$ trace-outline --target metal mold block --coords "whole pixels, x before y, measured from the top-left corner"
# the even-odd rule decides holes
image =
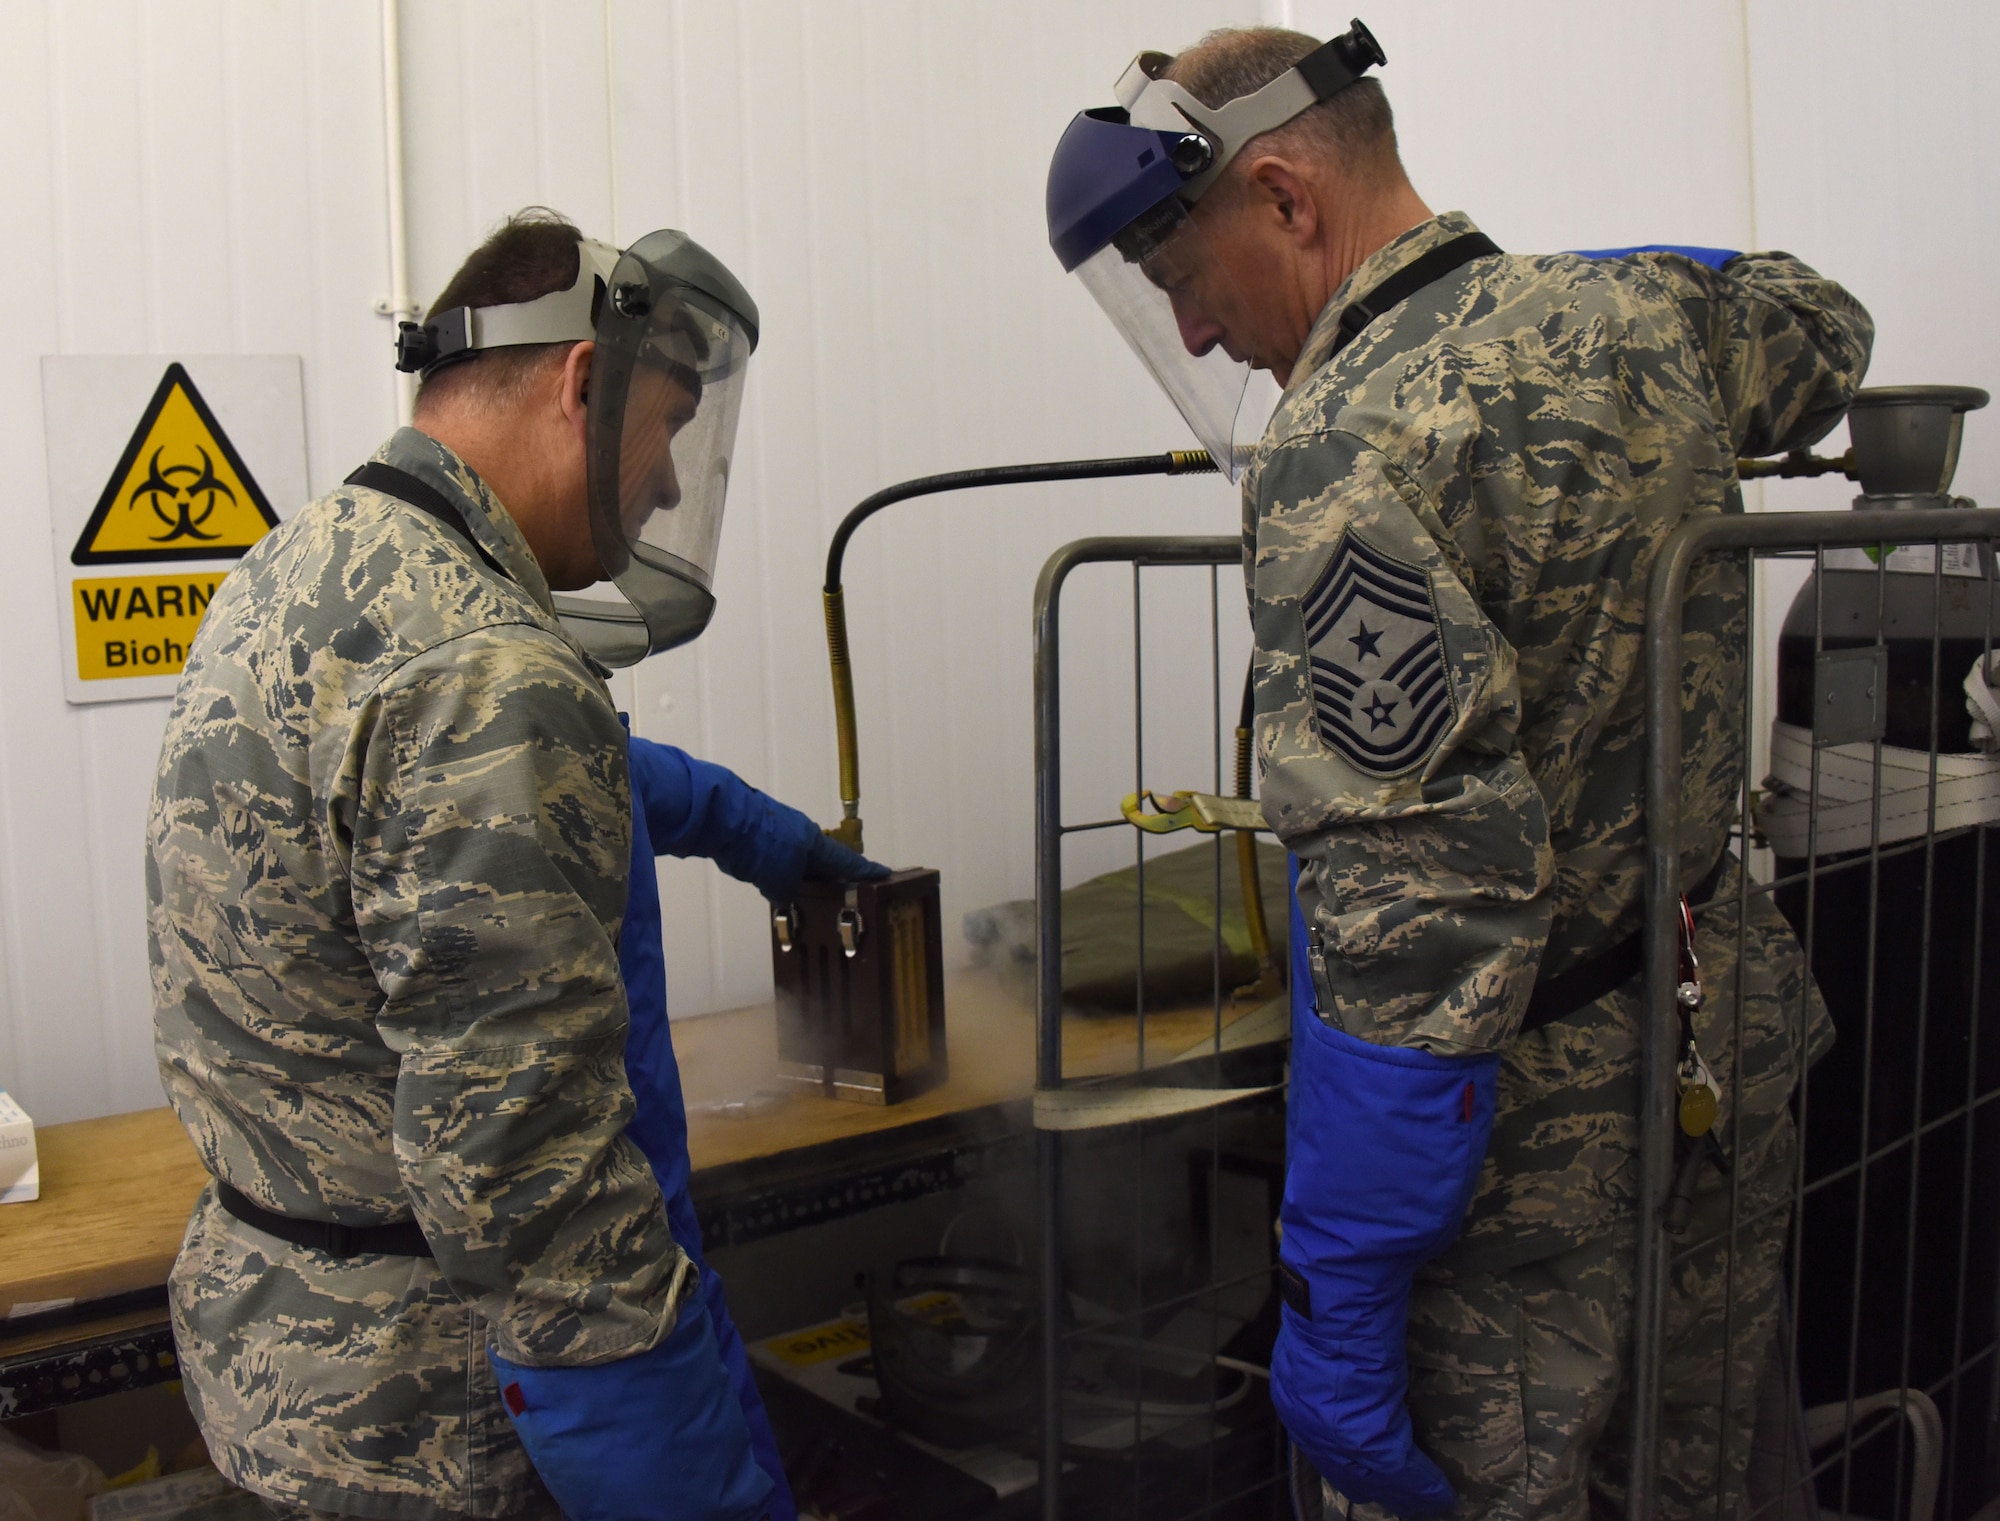
[[[773,912],[772,940],[780,1080],[815,1088],[827,1097],[874,1104],[900,1103],[942,1083],[948,1075],[945,1038],[939,873],[913,868],[874,885],[806,884],[793,903]]]

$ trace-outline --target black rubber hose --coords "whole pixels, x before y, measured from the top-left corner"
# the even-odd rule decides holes
[[[918,496],[978,487],[1070,480],[1155,475],[1180,475],[1213,472],[1217,467],[1208,452],[1200,450],[1175,450],[1156,455],[1050,462],[963,470],[904,481],[872,494],[848,512],[836,530],[828,550],[824,591],[836,593],[842,585],[842,565],[847,544],[862,522],[889,505]]]

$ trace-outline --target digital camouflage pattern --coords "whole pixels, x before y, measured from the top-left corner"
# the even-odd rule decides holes
[[[1873,329],[1845,291],[1785,254],[1745,256],[1720,273],[1681,257],[1487,256],[1460,267],[1384,315],[1329,361],[1347,302],[1473,224],[1455,212],[1422,223],[1364,261],[1321,314],[1243,482],[1246,566],[1256,631],[1257,732],[1266,820],[1303,863],[1300,900],[1327,953],[1321,1012],[1362,1038],[1456,1054],[1503,1052],[1496,1134],[1463,1245],[1523,1261],[1580,1243],[1637,1187],[1630,1083],[1636,1082],[1637,1025],[1615,999],[1519,1041],[1513,1038],[1538,974],[1562,974],[1637,930],[1644,905],[1644,602],[1654,554],[1685,517],[1741,509],[1734,459],[1808,444],[1837,420],[1864,373]],[[1320,737],[1305,604],[1348,536],[1428,577],[1454,715],[1427,754],[1396,776],[1368,775]],[[1709,559],[1691,578],[1686,617],[1683,879],[1698,882],[1723,853],[1741,778],[1747,599],[1740,566]],[[1749,930],[1759,951],[1742,984],[1775,1027],[1750,1031],[1745,1079],[1759,1095],[1795,1079],[1808,1008],[1815,1042],[1829,1038],[1817,1000],[1782,995],[1805,986],[1797,949],[1779,914],[1760,897]]]
[[[502,1407],[485,1348],[530,1365],[584,1365],[645,1351],[667,1333],[694,1272],[670,1236],[654,1174],[622,1133],[634,1105],[621,1062],[628,1019],[616,954],[631,844],[626,739],[604,685],[555,619],[546,583],[516,525],[473,472],[441,444],[405,428],[377,456],[444,492],[511,580],[492,573],[455,533],[421,510],[361,487],[340,487],[268,534],[224,581],[196,637],[168,724],[148,826],[149,921],[158,1056],[167,1093],[210,1171],[272,1211],[358,1225],[416,1218],[437,1260],[367,1254],[343,1260],[287,1245],[233,1219],[205,1195],[191,1223],[170,1287],[187,1391],[216,1463],[233,1482],[290,1505],[389,1518],[511,1514],[549,1504]]]
[[[1847,293],[1786,254],[1750,254],[1717,271],[1679,256],[1485,256],[1427,286],[1333,353],[1347,304],[1473,224],[1454,212],[1413,228],[1364,261],[1322,312],[1243,482],[1246,569],[1256,633],[1257,739],[1266,820],[1302,862],[1301,903],[1325,950],[1320,1011],[1360,1037],[1452,1054],[1502,1053],[1495,1133],[1459,1243],[1419,1278],[1411,1320],[1412,1400],[1419,1440],[1461,1487],[1461,1514],[1582,1516],[1586,1482],[1616,1488],[1614,1441],[1590,1458],[1612,1410],[1630,1325],[1629,1230],[1638,1184],[1638,1004],[1636,985],[1526,1036],[1516,1032],[1536,980],[1587,962],[1640,928],[1644,897],[1644,617],[1649,571],[1666,536],[1688,516],[1743,510],[1733,461],[1811,444],[1837,421],[1865,372],[1873,334],[1869,316]],[[1802,1069],[1832,1038],[1791,931],[1764,894],[1751,897],[1737,965],[1738,869],[1729,866],[1698,930],[1708,1000],[1697,1035],[1724,1093],[1718,1126],[1747,1197],[1782,1199],[1793,1174],[1788,1099]],[[1699,882],[1724,853],[1741,781],[1748,596],[1740,563],[1710,558],[1691,577],[1686,608],[1683,881]],[[1714,1390],[1665,1411],[1667,1451],[1711,1503],[1723,1352],[1719,1246],[1676,1277],[1676,1377]],[[1354,625],[1328,587],[1366,566],[1373,612],[1432,621],[1450,713],[1412,756],[1398,753],[1392,699],[1422,702],[1420,639],[1400,675],[1366,663],[1374,628]],[[1732,1353],[1747,1400],[1769,1340],[1782,1205],[1739,1257]],[[1538,1412],[1527,1410],[1523,1369],[1540,1356]],[[1364,750],[1371,722],[1384,731],[1381,755]],[[1732,1425],[1733,1469],[1740,1474],[1744,1435]]]
[[[1566,1128],[1550,1114],[1537,1128],[1505,1127],[1489,1153],[1483,1215],[1452,1250],[1416,1274],[1408,1326],[1409,1400],[1419,1439],[1460,1495],[1459,1514],[1494,1521],[1623,1514],[1632,1392],[1627,1369],[1633,1326],[1635,1244],[1628,1190],[1613,1187],[1596,1196],[1597,1232],[1565,1231],[1581,1243],[1523,1260],[1519,1242],[1550,1239],[1518,1230],[1515,1220],[1577,1209],[1560,1190],[1577,1182],[1582,1169],[1540,1167],[1538,1152],[1562,1154],[1570,1144]],[[1776,975],[1745,980],[1746,1070],[1762,1073],[1738,1095],[1728,1034],[1738,985],[1735,928],[1740,873],[1732,867],[1699,929],[1697,946],[1710,996],[1696,1032],[1725,1096],[1719,1128],[1740,1183],[1732,1278],[1728,1179],[1710,1167],[1700,1173],[1687,1232],[1675,1242],[1667,1301],[1659,1502],[1664,1517],[1713,1518],[1718,1472],[1733,1497],[1748,1466],[1758,1380],[1777,1328],[1778,1292],[1797,1156],[1788,1077],[1799,1057],[1772,1046],[1798,1027],[1796,1012],[1812,993],[1788,929],[1753,910],[1744,960],[1774,966]],[[1554,1073],[1564,1051],[1634,1050],[1641,1002],[1634,987],[1512,1043],[1535,1053],[1540,1070]],[[1635,1057],[1627,1057],[1609,1083],[1582,1072],[1573,1079],[1603,1110],[1570,1117],[1594,1131],[1586,1147],[1605,1178],[1629,1177],[1637,1164]],[[1362,1521],[1388,1521],[1379,1508],[1356,1506]],[[1527,1066],[1510,1047],[1502,1073]]]
[[[1627,1211],[1604,1233],[1555,1256],[1497,1271],[1468,1268],[1449,1257],[1420,1271],[1413,1289],[1407,1342],[1412,1416],[1421,1441],[1459,1495],[1458,1514],[1500,1521],[1624,1514],[1633,1392],[1627,1370],[1635,1298],[1633,1217]],[[1734,1265],[1726,1243],[1729,1203],[1727,1182],[1711,1170],[1696,1193],[1688,1234],[1677,1245],[1669,1283],[1658,1491],[1659,1514],[1671,1521],[1706,1521],[1735,1514],[1749,1458],[1759,1379],[1778,1326],[1780,1270],[1789,1227],[1788,1187],[1796,1148],[1790,1114],[1782,1110],[1740,1151],[1756,1184],[1742,1196]],[[1356,1521],[1390,1521],[1379,1507],[1355,1506]],[[1727,1498],[1716,1506],[1718,1473]]]

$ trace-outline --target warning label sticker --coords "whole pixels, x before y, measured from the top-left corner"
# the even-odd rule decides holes
[[[41,359],[48,511],[47,547],[55,580],[60,676],[64,698],[73,705],[171,698],[218,586],[237,562],[309,496],[301,360],[295,355],[187,355],[48,355]]]
[[[180,674],[195,632],[225,571],[186,574],[77,579],[72,585],[77,674],[85,681]]]
[[[841,1319],[771,1339],[769,1346],[773,1355],[796,1366],[806,1366],[832,1358],[868,1352],[870,1344],[865,1320]]]
[[[180,363],[168,366],[70,555],[78,566],[239,557],[279,521],[267,499]]]

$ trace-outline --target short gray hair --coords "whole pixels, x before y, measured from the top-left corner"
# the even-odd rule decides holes
[[[1399,163],[1392,111],[1380,82],[1366,77],[1259,138],[1273,149],[1311,152],[1328,156],[1359,178],[1372,179]],[[1259,89],[1292,68],[1322,44],[1304,33],[1273,27],[1250,27],[1214,30],[1174,59],[1161,77],[1180,84],[1201,103],[1214,108]]]

